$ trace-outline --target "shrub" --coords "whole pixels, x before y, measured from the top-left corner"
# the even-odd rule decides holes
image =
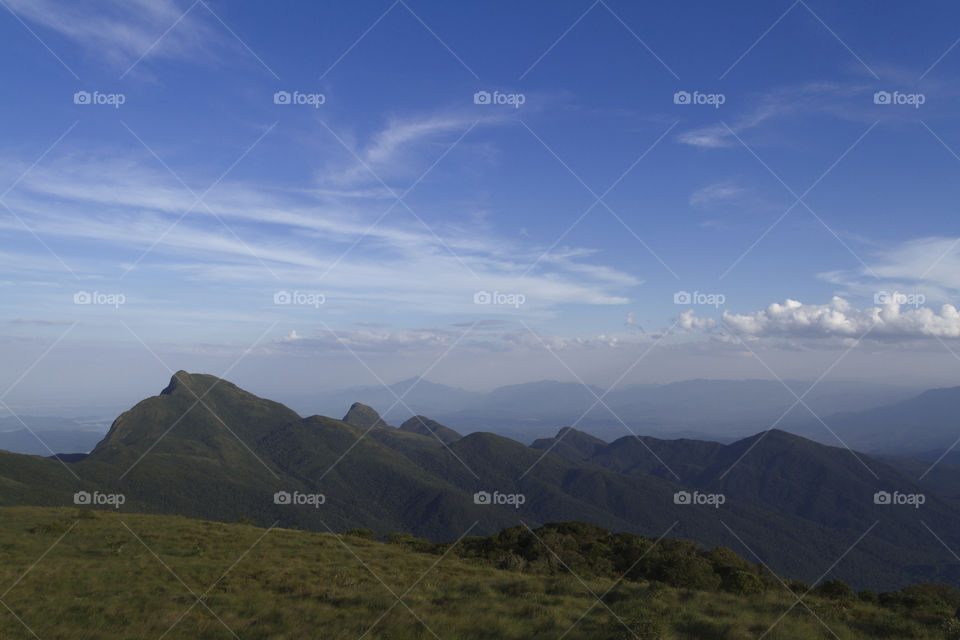
[[[839,579],[825,581],[818,585],[813,591],[816,595],[826,598],[833,599],[844,599],[854,597],[855,593],[846,583]]]
[[[725,590],[734,594],[744,596],[762,593],[764,590],[764,585],[758,576],[751,572],[740,570],[729,572],[724,578],[721,587]]]
[[[879,597],[877,593],[871,590],[864,590],[859,593],[858,596],[861,601],[873,604],[879,603]]]
[[[709,561],[704,558],[695,555],[691,556],[680,556],[667,559],[659,568],[657,578],[675,587],[703,590],[716,590],[720,585],[721,579],[719,575],[715,573]]]
[[[376,540],[377,536],[373,530],[366,528],[357,528],[353,529],[350,529],[343,534],[346,535],[356,537],[368,540]]]
[[[944,632],[947,640],[960,640],[960,620],[954,618],[945,620],[942,626]]]
[[[416,537],[409,533],[395,532],[388,535],[386,539],[388,543],[407,546],[415,551],[424,552],[428,552],[432,551],[435,545],[426,539]]]

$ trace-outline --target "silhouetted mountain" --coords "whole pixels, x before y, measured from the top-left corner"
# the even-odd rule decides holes
[[[322,390],[312,394],[292,396],[283,399],[287,405],[306,415],[312,414],[337,415],[358,398],[363,399],[364,403],[381,411],[383,419],[387,422],[399,423],[408,418],[412,413],[433,416],[449,414],[477,404],[484,395],[416,378],[411,378],[384,387],[380,385],[356,387],[332,391]],[[403,399],[402,403],[396,401],[399,396]]]
[[[356,401],[350,408],[342,420],[347,423],[364,430],[370,429],[374,427],[383,427],[387,426],[378,413],[371,407]]]
[[[427,417],[418,415],[411,418],[403,423],[399,428],[404,431],[437,438],[445,444],[449,444],[463,437],[459,433]]]
[[[385,422],[401,423],[412,413],[429,416],[461,433],[492,431],[525,442],[552,436],[558,425],[569,424],[610,442],[630,433],[621,420],[636,433],[672,438],[681,437],[727,441],[766,429],[783,416],[779,426],[787,428],[810,421],[810,413],[800,404],[784,416],[797,398],[778,381],[754,380],[692,380],[660,385],[638,385],[610,391],[573,382],[543,381],[502,386],[487,393],[475,393],[414,378],[385,387],[363,387],[294,398],[300,412],[336,415],[357,398],[380,411]],[[915,388],[871,383],[821,381],[803,400],[818,415],[867,409],[911,397],[920,391]],[[801,395],[811,386],[809,382],[786,381],[796,394]]]
[[[104,440],[84,459],[51,459],[0,452],[0,504],[66,505],[77,490],[124,493],[126,510],[169,513],[225,521],[246,517],[262,523],[322,530],[367,527],[381,534],[401,530],[434,540],[454,540],[476,523],[474,534],[489,533],[521,522],[534,526],[553,521],[585,520],[608,529],[659,537],[672,526],[671,536],[743,550],[744,543],[778,573],[810,582],[841,557],[833,573],[858,587],[893,588],[917,580],[960,583],[957,561],[929,532],[934,531],[948,547],[960,547],[960,515],[952,501],[939,498],[885,463],[827,446],[779,431],[770,431],[727,445],[701,441],[627,437],[608,444],[572,429],[560,430],[555,442],[541,441],[536,449],[493,433],[473,433],[443,444],[434,436],[386,426],[372,408],[354,404],[344,420],[315,416],[304,419],[285,406],[250,394],[224,380],[180,371],[160,395],[148,398],[117,418]],[[921,510],[903,504],[874,504],[874,492],[927,493]],[[723,505],[699,500],[722,494]],[[420,426],[436,423],[418,418]]]
[[[535,441],[531,444],[531,448],[551,451],[573,461],[580,461],[592,458],[598,451],[607,446],[606,442],[587,433],[568,427],[563,427],[554,438],[542,438]]]

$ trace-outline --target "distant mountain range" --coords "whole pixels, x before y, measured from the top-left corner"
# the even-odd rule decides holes
[[[945,547],[960,549],[960,509],[954,494],[940,489],[960,486],[960,469],[944,464],[922,484],[911,477],[907,461],[896,465],[772,429],[732,443],[626,437],[609,442],[570,428],[530,445],[483,431],[466,435],[424,416],[408,417],[397,429],[370,407],[354,402],[342,421],[317,415],[304,418],[284,405],[255,396],[217,377],[180,371],[160,394],[146,399],[116,418],[108,433],[89,455],[55,459],[0,452],[0,505],[65,506],[78,500],[109,505],[109,495],[123,494],[125,510],[231,521],[241,518],[323,531],[367,527],[381,534],[402,530],[437,541],[457,539],[475,523],[473,534],[491,533],[522,522],[534,526],[553,521],[583,520],[610,529],[658,537],[671,527],[670,536],[727,546],[752,559],[754,553],[780,575],[813,583],[839,559],[830,573],[857,588],[894,589],[915,581],[960,583],[960,564]],[[922,496],[923,505],[899,504],[897,496]],[[892,504],[875,503],[876,493],[893,495]]]
[[[797,399],[780,382],[760,380],[693,380],[660,385],[640,385],[610,391],[577,383],[546,381],[504,386],[487,393],[476,393],[424,380],[408,379],[389,386],[369,386],[282,399],[301,414],[337,415],[359,398],[382,413],[385,420],[400,423],[413,413],[425,415],[462,432],[491,431],[526,443],[553,435],[559,425],[572,425],[609,441],[630,434],[621,421],[637,433],[667,437],[690,437],[729,440],[749,435],[772,425],[787,429],[808,423],[813,417],[801,404],[785,415]],[[818,415],[823,416],[844,412],[855,412],[914,397],[923,390],[913,387],[867,383],[822,381],[803,400]],[[787,381],[797,395],[803,394],[812,383]]]
[[[879,452],[903,455],[907,454],[929,460],[935,460],[960,443],[960,387],[930,389],[907,399],[886,403],[882,406],[860,411],[850,411],[833,414],[822,414],[823,424],[818,421],[812,421],[796,427],[796,432],[822,442],[837,443],[837,439],[831,434],[831,429],[850,447],[869,452]],[[953,455],[947,454],[950,460],[956,461],[960,451],[954,451]]]

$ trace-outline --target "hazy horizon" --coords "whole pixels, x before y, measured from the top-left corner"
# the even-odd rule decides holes
[[[18,58],[6,84],[30,88],[3,105],[9,126],[0,151],[0,273],[3,404],[15,411],[44,407],[120,406],[154,393],[175,369],[218,375],[265,396],[298,395],[420,377],[474,391],[549,378],[607,388],[695,379],[844,380],[936,387],[960,385],[960,315],[954,305],[960,288],[960,250],[948,224],[957,196],[960,92],[949,82],[960,61],[953,53],[952,6],[919,13],[906,6],[877,12],[805,4],[750,3],[735,13],[705,2],[690,8],[609,3],[532,5],[504,20],[480,6],[396,3],[348,8],[302,4],[288,13],[256,6],[156,1],[143,12],[119,2],[85,6],[10,0],[3,45]],[[891,33],[925,33],[891,48]]]

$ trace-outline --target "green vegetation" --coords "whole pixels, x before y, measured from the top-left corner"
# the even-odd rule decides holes
[[[462,438],[421,416],[406,422],[407,429],[382,426],[374,409],[356,404],[346,417],[371,429],[321,416],[302,418],[286,407],[248,393],[224,380],[180,371],[161,394],[145,399],[116,419],[108,435],[88,457],[67,462],[0,451],[0,506],[72,507],[77,492],[124,495],[123,512],[176,515],[223,522],[324,532],[366,528],[382,539],[395,530],[434,542],[453,540],[479,521],[472,533],[486,535],[525,523],[535,528],[547,522],[583,520],[607,529],[656,536],[672,527],[671,537],[696,540],[708,547],[722,545],[762,558],[775,572],[811,582],[842,556],[832,574],[858,590],[888,591],[913,582],[944,582],[960,587],[960,565],[948,549],[960,548],[960,512],[953,498],[929,493],[922,510],[874,504],[874,492],[883,487],[916,494],[926,490],[878,461],[868,460],[880,479],[872,478],[847,450],[825,446],[775,430],[730,444],[628,437],[609,444],[567,428],[563,442],[543,440],[534,448],[492,433],[472,433]],[[754,577],[747,573],[707,571],[703,557],[688,555],[642,576],[694,588],[748,594],[758,589]],[[677,490],[724,494],[723,508],[676,503]],[[279,493],[324,496],[321,508],[280,503],[274,497]],[[477,492],[523,495],[523,504],[478,504]],[[417,432],[428,427],[450,444]]]
[[[390,543],[373,540],[371,531],[356,530],[340,535],[194,520],[176,517],[56,508],[0,507],[0,595],[0,638],[35,638],[17,617],[40,638],[82,640],[142,637],[195,638],[293,639],[304,638],[404,638],[544,638],[564,638],[717,639],[757,638],[783,615],[766,638],[784,640],[815,638],[960,638],[953,614],[960,598],[956,589],[935,585],[912,586],[893,593],[854,593],[836,581],[823,583],[791,610],[797,596],[762,570],[723,548],[706,550],[687,542],[614,534],[583,523],[551,524],[533,531],[518,526],[488,537],[467,537],[455,545],[438,545],[404,534],[390,535]],[[791,585],[802,594],[806,585]]]

